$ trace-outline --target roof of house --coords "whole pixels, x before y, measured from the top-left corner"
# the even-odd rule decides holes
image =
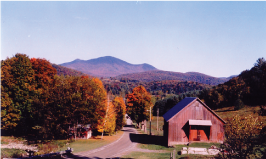
[[[178,103],[163,115],[164,119],[167,121],[173,117],[174,115],[180,111],[190,103],[198,98],[192,97],[187,97],[185,98]]]
[[[187,97],[185,98],[178,103],[176,105],[163,115],[164,119],[167,121],[168,121],[183,109],[188,105],[194,101],[197,100],[202,104],[211,112],[216,116],[224,123],[226,122],[221,118],[213,111],[204,103],[198,98],[196,97]]]

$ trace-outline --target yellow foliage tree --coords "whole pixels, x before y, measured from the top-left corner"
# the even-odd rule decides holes
[[[241,117],[237,115],[234,118],[228,122],[225,129],[226,141],[224,145],[226,145],[226,149],[228,150],[229,154],[227,157],[232,158],[230,157],[237,158],[260,158],[260,157],[256,155],[255,151],[256,151],[255,147],[259,144],[260,140],[259,136],[262,129],[262,122],[259,122],[258,117],[254,117],[253,115],[250,115],[246,117]]]
[[[114,106],[116,114],[116,130],[118,130],[122,129],[122,128],[125,124],[125,118],[126,110],[126,106],[124,101],[122,97],[115,97],[115,98],[112,102]]]
[[[106,113],[105,118],[99,121],[98,126],[98,131],[102,133],[106,132],[107,133],[110,135],[114,133],[115,132],[116,122],[116,114],[115,109],[113,103],[108,100],[106,103]]]

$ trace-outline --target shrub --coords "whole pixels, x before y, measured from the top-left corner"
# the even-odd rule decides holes
[[[260,158],[261,156],[260,157],[256,156],[257,154],[256,152],[261,144],[262,139],[260,136],[262,128],[262,122],[259,122],[258,118],[251,115],[244,117],[243,118],[237,115],[231,120],[230,119],[226,125],[225,131],[226,139],[223,149],[227,149],[229,153],[227,157],[232,158],[230,157],[237,158]]]
[[[242,100],[241,99],[237,99],[235,102],[235,107],[234,108],[235,110],[239,110],[243,108],[244,106],[244,104]]]

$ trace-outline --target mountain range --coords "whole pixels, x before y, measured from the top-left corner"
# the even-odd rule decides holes
[[[153,66],[145,63],[143,64],[131,64],[127,62],[111,56],[107,56],[89,60],[83,60],[77,59],[71,62],[60,64],[63,66],[75,70],[79,71],[83,73],[91,76],[107,78],[112,77],[118,79],[124,79],[135,80],[145,82],[155,81],[168,80],[192,81],[201,83],[205,84],[214,85],[220,84],[225,82],[235,76],[233,76],[226,78],[218,78],[206,75],[201,73],[195,72],[189,72],[185,73],[165,71],[159,70]]]
[[[114,77],[122,74],[135,73],[148,71],[153,70],[157,70],[156,68],[148,64],[132,64],[111,56],[107,56],[98,58],[94,59],[88,60],[83,60],[77,59],[71,62],[61,64],[61,66],[65,66],[65,67],[80,71],[86,74],[88,74],[92,76],[101,77]]]

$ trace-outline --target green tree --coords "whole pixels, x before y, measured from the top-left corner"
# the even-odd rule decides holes
[[[242,100],[241,99],[237,99],[235,102],[235,105],[234,110],[238,110],[243,108],[244,106],[244,104]]]
[[[24,54],[18,54],[11,58],[1,62],[2,65],[1,70],[3,74],[1,81],[2,89],[5,93],[4,96],[6,101],[12,100],[12,102],[4,102],[10,104],[6,106],[2,105],[0,106],[4,108],[4,110],[12,108],[13,115],[16,114],[13,126],[19,129],[19,134],[24,135],[29,133],[30,129],[33,124],[34,118],[33,120],[32,107],[32,102],[36,94],[34,86],[34,70],[32,69],[32,65],[29,58]],[[19,121],[18,119],[19,114]]]

